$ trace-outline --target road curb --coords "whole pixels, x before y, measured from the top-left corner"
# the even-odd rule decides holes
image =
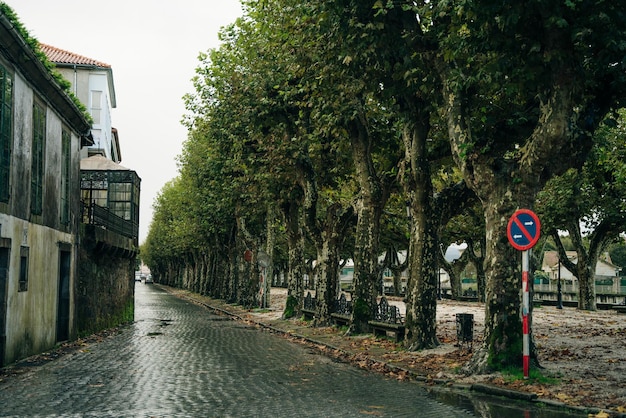
[[[514,390],[499,387],[480,383],[476,383],[470,385],[471,390],[478,392],[492,395],[508,397],[508,398],[521,400],[532,401],[538,399],[538,395],[534,393]]]

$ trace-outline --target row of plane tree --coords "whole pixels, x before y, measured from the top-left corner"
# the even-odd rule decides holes
[[[308,260],[317,260],[316,324],[327,324],[336,294],[339,259],[353,258],[355,265],[351,332],[364,332],[376,306],[379,253],[393,248],[409,248],[405,348],[416,350],[438,345],[436,330],[437,285],[442,243],[466,242],[485,283],[485,342],[465,371],[472,372],[521,364],[520,255],[507,241],[507,221],[518,208],[535,209],[542,218],[545,235],[558,238],[558,231],[567,231],[585,252],[579,259],[577,274],[582,283],[587,267],[607,243],[623,230],[622,203],[608,202],[623,194],[623,141],[614,140],[624,128],[617,112],[626,96],[626,15],[616,3],[530,1],[518,3],[473,0],[462,2],[398,1],[392,2],[271,0],[245,3],[245,15],[221,31],[222,46],[201,55],[194,82],[195,92],[185,97],[189,135],[181,155],[179,177],[164,187],[155,204],[155,214],[142,253],[156,280],[252,306],[264,303],[274,263],[285,260],[289,285],[288,312],[298,312],[303,300],[303,280]],[[595,299],[585,293],[579,302],[582,309],[595,309]],[[593,231],[586,241],[578,232],[582,218]]]

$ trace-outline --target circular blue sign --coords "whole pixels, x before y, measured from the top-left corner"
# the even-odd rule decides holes
[[[530,249],[536,244],[540,236],[540,221],[535,213],[527,209],[519,209],[513,214],[509,220],[507,228],[507,236],[512,246],[518,250],[523,251]]]

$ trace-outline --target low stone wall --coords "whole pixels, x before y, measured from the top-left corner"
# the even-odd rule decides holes
[[[76,288],[76,316],[78,336],[83,336],[133,320],[134,316],[134,276],[136,251],[131,246],[109,245],[114,240],[104,239],[89,228],[82,231],[78,263],[78,278]]]

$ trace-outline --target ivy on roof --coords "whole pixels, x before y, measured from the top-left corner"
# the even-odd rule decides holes
[[[71,83],[63,77],[61,73],[57,71],[54,63],[49,60],[45,54],[40,48],[40,43],[36,38],[32,37],[28,31],[19,19],[16,13],[4,2],[0,2],[0,12],[6,16],[16,29],[36,56],[41,62],[59,86],[71,99],[76,106],[82,113],[86,120],[93,125],[93,119],[87,110],[86,106],[74,95],[71,89]]]

